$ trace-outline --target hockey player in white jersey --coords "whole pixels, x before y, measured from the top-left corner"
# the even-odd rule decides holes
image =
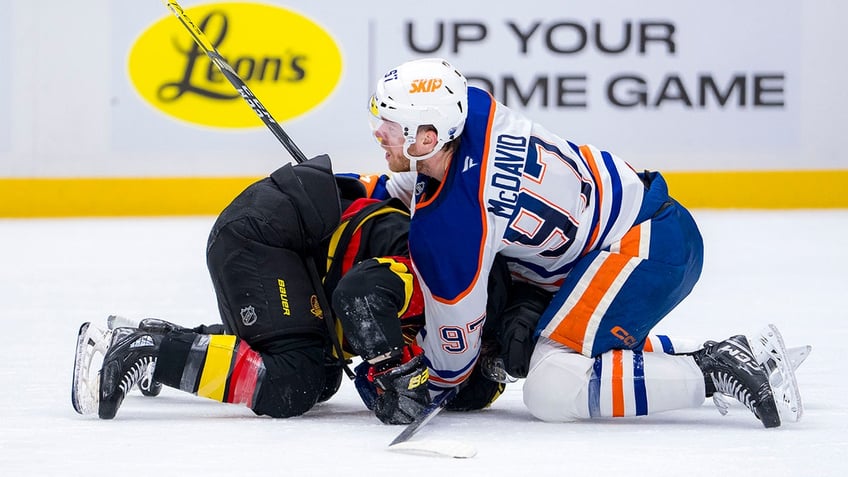
[[[666,183],[660,172],[638,172],[611,152],[568,141],[497,102],[484,90],[467,86],[464,76],[443,59],[422,59],[404,63],[380,77],[369,105],[374,136],[382,146],[390,170],[417,172],[411,199],[413,211],[409,240],[411,257],[425,298],[426,326],[417,338],[429,370],[429,385],[432,396],[461,384],[469,376],[480,353],[489,270],[497,253],[507,258],[513,279],[554,294],[535,330],[538,339],[524,384],[524,402],[537,418],[554,421],[601,417],[626,417],[697,406],[714,393],[731,396],[746,405],[767,428],[800,418],[801,406],[793,371],[777,330],[772,326],[752,340],[740,335],[684,355],[642,352],[651,329],[692,291],[703,265],[703,242],[697,226],[689,212],[669,195]]]

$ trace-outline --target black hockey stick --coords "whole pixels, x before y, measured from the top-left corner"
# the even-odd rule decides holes
[[[291,155],[298,164],[305,161],[306,157],[293,141],[285,132],[230,65],[226,62],[200,28],[196,26],[183,10],[181,6],[174,0],[161,0],[177,18],[188,31],[194,40],[260,118]]]
[[[407,441],[440,412],[457,394],[457,388],[455,387],[440,394],[426,407],[415,418],[389,445],[390,447],[397,444]]]
[[[438,414],[457,394],[457,388],[453,388],[436,397],[431,404],[424,408],[416,417],[389,445],[389,450],[419,454],[437,455],[458,458],[470,458],[477,454],[477,450],[472,444],[454,440],[410,440],[418,431]]]

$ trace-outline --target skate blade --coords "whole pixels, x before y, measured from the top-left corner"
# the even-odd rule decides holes
[[[811,347],[802,347],[798,350],[793,349],[794,356],[787,352],[781,335],[776,326],[770,324],[758,333],[751,342],[751,347],[756,360],[769,375],[769,380],[781,420],[795,422],[799,421],[803,414],[803,406],[795,375],[795,370],[809,353]]]
[[[111,332],[103,332],[86,321],[80,328],[78,335],[73,373],[71,398],[73,407],[76,412],[84,415],[97,413],[99,398],[99,374],[100,364],[109,346]]]
[[[796,371],[800,366],[807,358],[812,349],[812,345],[804,345],[806,346],[792,347],[786,348],[786,353],[788,357],[794,371]]]

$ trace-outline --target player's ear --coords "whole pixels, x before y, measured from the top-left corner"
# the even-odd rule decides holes
[[[422,126],[418,132],[418,138],[421,144],[425,146],[433,145],[437,142],[438,134],[433,127],[426,126]]]
[[[438,139],[438,133],[433,129],[428,129],[426,132],[424,140],[424,144],[429,146],[430,145],[435,145]]]

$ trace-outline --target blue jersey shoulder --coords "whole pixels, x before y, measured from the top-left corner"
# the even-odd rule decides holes
[[[481,201],[481,183],[485,170],[484,152],[488,138],[488,118],[493,101],[487,92],[471,87],[469,91],[469,113],[459,146],[452,158],[443,186],[431,201],[418,208],[412,220],[410,232],[410,252],[421,275],[433,295],[443,300],[454,300],[474,284],[479,273],[482,246],[485,236],[485,210]]]

